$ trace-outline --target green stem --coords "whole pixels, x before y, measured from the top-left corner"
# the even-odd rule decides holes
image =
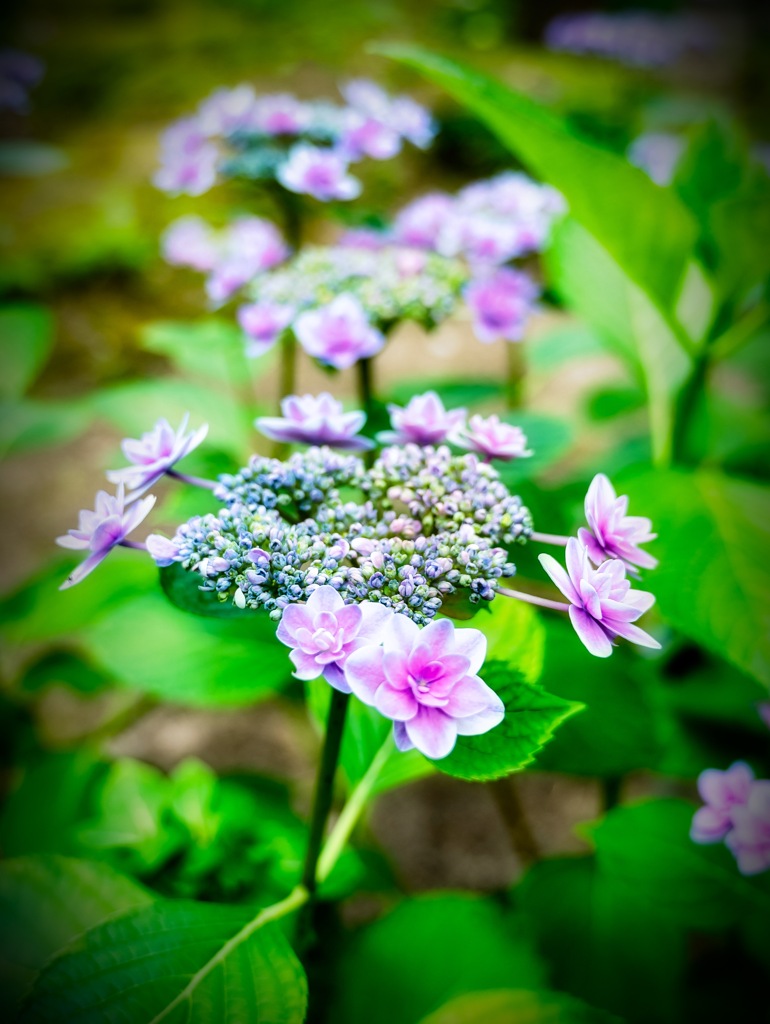
[[[317,886],[317,866],[325,829],[333,798],[333,786],[343,735],[349,696],[333,688],[327,720],[326,729],[314,794],[308,843],[301,882],[312,898]]]
[[[522,393],[525,374],[525,365],[523,343],[519,342],[505,342],[506,346],[507,372],[505,386],[506,408],[511,411],[521,407],[523,398]]]
[[[492,795],[495,800],[501,817],[504,823],[514,850],[524,866],[530,865],[541,857],[539,846],[529,825],[519,794],[517,784],[513,777],[509,776],[495,780],[488,784]]]
[[[705,389],[710,363],[709,352],[704,352],[695,362],[691,373],[681,390],[674,409],[674,416],[671,431],[671,456],[674,463],[686,463],[688,459],[688,446],[691,430],[691,422]]]
[[[373,360],[370,358],[365,358],[358,361],[357,365],[358,373],[358,382],[359,400],[368,420],[372,418],[374,411],[373,378]]]
[[[719,361],[731,355],[754,336],[770,319],[770,303],[762,300],[733,324],[710,345],[710,353],[712,361]]]

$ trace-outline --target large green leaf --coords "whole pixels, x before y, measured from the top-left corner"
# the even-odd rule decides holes
[[[240,1024],[301,1024],[307,1006],[305,973],[276,924],[253,929],[254,909],[202,903],[158,901],[145,908],[121,916],[86,933],[42,972],[19,1018],[21,1024],[146,1024],[150,1022],[213,1024],[236,1021]]]
[[[161,588],[171,603],[180,610],[206,617],[218,619],[249,618],[254,621],[256,615],[266,620],[267,616],[248,608],[239,609],[231,599],[221,602],[215,593],[200,590],[202,578],[198,573],[184,569],[180,564],[176,563],[160,570],[159,576]]]
[[[546,634],[542,619],[532,606],[514,599],[498,596],[491,603],[482,605],[479,611],[468,624],[484,633],[487,639],[486,661],[504,663],[519,673],[525,682],[534,683],[539,680],[544,663]]]
[[[152,895],[133,881],[103,864],[54,855],[9,858],[0,864],[0,969],[6,1006],[15,1004],[47,961],[77,937],[110,917],[151,903]]]
[[[572,442],[572,430],[566,421],[527,411],[509,412],[500,418],[521,428],[527,438],[528,446],[533,452],[532,456],[514,460],[508,463],[498,465],[500,476],[509,488],[513,490],[519,482],[536,476],[543,470],[566,454]]]
[[[89,425],[92,419],[92,413],[86,401],[44,401],[28,398],[4,400],[0,405],[0,458],[51,445],[61,444],[79,436]]]
[[[620,1024],[619,1019],[602,1010],[591,1007],[580,1001],[560,993],[519,989],[503,989],[490,991],[470,993],[456,997],[436,1011],[423,1019],[419,1024],[614,1024]]]
[[[79,633],[78,640],[96,663],[126,685],[174,702],[205,706],[237,706],[252,703],[280,689],[290,677],[290,665],[286,649],[275,639],[275,627],[268,617],[256,611],[247,620],[227,621],[192,617],[175,608],[159,593],[149,593],[122,604]]]
[[[328,1018],[338,1024],[414,1024],[453,997],[469,991],[499,988],[542,988],[544,980],[543,970],[519,921],[506,916],[493,902],[458,895],[432,895],[404,901],[385,917],[353,934],[337,956],[337,976]]]
[[[243,332],[231,322],[213,317],[189,323],[165,321],[148,324],[141,333],[141,345],[148,350],[169,357],[180,371],[208,382],[223,384],[237,395],[247,393],[250,400],[251,361],[246,358]]]
[[[770,538],[770,488],[708,471],[694,471],[641,472],[623,479],[621,489],[630,495],[632,506],[650,516],[660,537],[650,548],[660,560],[660,566],[645,579],[645,586],[657,595],[659,613],[678,629],[770,687],[770,568],[766,555]]]
[[[655,185],[645,173],[630,164],[624,157],[577,135],[565,120],[527,96],[461,64],[413,46],[378,46],[378,51],[412,66],[471,109],[534,174],[563,192],[573,216],[590,232],[637,285],[647,291],[663,309],[671,309],[697,239],[697,225],[692,215],[673,192]]]
[[[0,364],[2,371],[0,378],[0,399],[19,399],[34,381],[49,355],[53,344],[53,320],[50,314],[44,307],[26,303],[3,305],[0,309]]]
[[[433,762],[437,768],[446,773],[463,779],[483,781],[502,777],[523,768],[534,760],[537,753],[563,721],[582,709],[583,705],[556,697],[527,682],[518,671],[505,662],[486,662],[481,675],[489,686],[498,693],[505,705],[505,716],[501,724],[479,736],[458,736],[454,750],[446,757]]]

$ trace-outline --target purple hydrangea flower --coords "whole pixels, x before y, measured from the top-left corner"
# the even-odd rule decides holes
[[[234,221],[222,234],[220,242],[220,258],[206,282],[207,295],[214,305],[219,305],[228,300],[233,294],[258,275],[286,259],[289,253],[280,232],[270,221],[257,217],[242,217]]]
[[[432,390],[420,395],[414,395],[405,408],[391,403],[388,409],[393,430],[382,432],[377,436],[382,442],[397,444],[412,443],[425,446],[434,446],[445,442],[450,434],[460,429],[464,423],[466,415],[466,409],[446,410],[438,394]]]
[[[732,809],[732,828],[725,838],[725,844],[735,856],[739,871],[744,875],[755,875],[770,869],[770,780],[756,780],[751,785],[748,797],[744,804],[736,806]]]
[[[204,424],[197,430],[187,430],[189,414],[185,414],[180,426],[175,432],[166,419],[159,419],[152,430],[143,434],[140,439],[124,439],[121,445],[124,455],[134,465],[118,470],[108,471],[107,476],[110,482],[128,487],[131,491],[126,501],[131,502],[172,469],[178,462],[202,443],[208,433],[208,425]]]
[[[197,119],[202,132],[209,136],[226,136],[240,130],[246,130],[253,128],[256,115],[257,98],[253,88],[246,83],[232,88],[221,88],[216,90],[199,105]]]
[[[432,141],[436,133],[435,123],[427,110],[410,97],[402,96],[392,97],[374,82],[368,79],[356,79],[348,82],[340,90],[352,109],[372,121],[378,122],[419,148],[426,148]]]
[[[628,496],[617,497],[610,481],[604,474],[597,474],[588,489],[585,500],[585,512],[589,529],[581,528],[578,532],[579,539],[586,548],[591,559],[596,565],[613,558],[622,560],[631,572],[636,575],[635,566],[652,569],[658,564],[656,559],[641,549],[638,545],[654,540],[657,535],[651,532],[651,522],[649,518],[626,515],[628,504]]]
[[[387,160],[397,155],[401,148],[401,136],[391,128],[375,119],[353,110],[348,110],[345,115],[343,132],[339,142],[339,150],[352,162],[367,156],[379,160]]]
[[[770,728],[770,702],[762,702],[757,705],[758,713],[761,719],[768,728]]]
[[[361,183],[348,172],[348,163],[345,156],[331,149],[324,149],[305,143],[299,143],[290,150],[287,161],[278,169],[277,178],[286,189],[297,193],[308,194],[321,201],[340,200],[350,200],[356,198],[361,193]]]
[[[517,458],[530,457],[533,453],[527,447],[527,438],[521,428],[501,421],[496,414],[485,418],[479,415],[473,415],[466,428],[455,432],[450,440],[461,448],[475,452],[488,460],[510,461]]]
[[[290,307],[268,302],[262,302],[241,306],[236,313],[239,324],[247,336],[246,354],[250,357],[257,357],[269,350],[292,321],[295,311]]]
[[[754,781],[754,774],[750,766],[743,762],[734,762],[726,771],[711,769],[703,770],[698,779],[698,789],[705,805],[697,810],[692,821],[690,835],[694,842],[703,844],[714,843],[724,839],[733,826],[733,813],[735,809],[746,804]]]
[[[435,620],[422,629],[406,616],[396,614],[386,629],[383,647],[365,646],[347,659],[345,674],[352,692],[365,703],[373,706],[385,716],[393,720],[396,744],[401,751],[415,747],[430,758],[444,758],[453,750],[458,735],[476,735],[489,731],[503,720],[505,709],[499,697],[479,676],[486,653],[486,638],[478,629],[456,629],[450,619]]]
[[[592,566],[587,549],[574,537],[569,539],[566,548],[566,570],[549,554],[539,554],[541,565],[570,603],[569,614],[573,627],[589,652],[598,657],[607,657],[611,654],[614,641],[619,636],[639,645],[659,649],[661,645],[633,623],[653,605],[655,598],[650,592],[631,591],[624,562],[619,559],[608,560],[596,569]]]
[[[536,285],[527,274],[503,267],[490,276],[474,280],[466,287],[464,296],[472,315],[474,333],[483,343],[490,343],[502,338],[509,341],[517,341],[522,338],[525,325],[538,294]]]
[[[371,325],[359,300],[351,293],[341,293],[328,306],[303,312],[294,323],[295,335],[307,353],[322,362],[339,369],[348,368],[361,359],[373,356],[381,350],[385,343],[385,336]]]
[[[323,585],[314,590],[306,603],[289,604],[284,610],[276,634],[278,639],[291,649],[290,658],[295,667],[294,675],[299,679],[312,680],[321,675],[335,688],[344,693],[352,692],[343,670],[349,658],[358,650],[380,643],[386,628],[395,613],[389,608],[374,602],[346,605],[338,592],[331,585]]]
[[[211,272],[216,265],[221,252],[215,231],[201,218],[193,215],[180,218],[172,223],[161,236],[161,250],[164,258],[170,265],[187,267],[202,272]]]
[[[374,444],[368,439],[358,435],[366,419],[365,413],[359,411],[343,412],[342,404],[325,391],[316,397],[308,394],[303,396],[294,395],[284,398],[281,403],[282,417],[260,417],[255,422],[257,429],[271,439],[285,443],[297,443],[333,447],[341,450],[358,451],[371,448]]]
[[[290,94],[270,94],[259,97],[254,110],[253,127],[257,130],[269,135],[295,135],[301,133],[308,125],[310,114],[307,106]]]
[[[388,232],[372,228],[361,227],[349,229],[343,232],[338,239],[337,245],[342,248],[347,248],[377,251],[391,244],[392,238]]]
[[[126,508],[125,489],[121,482],[116,495],[111,495],[104,491],[97,492],[94,510],[81,510],[78,527],[57,538],[57,544],[63,547],[76,550],[87,550],[91,552],[85,560],[75,568],[59,589],[65,590],[79,583],[95,569],[116,546],[125,544],[127,536],[146,518],[155,503],[155,496],[149,496]]]
[[[393,233],[396,241],[407,246],[436,250],[447,220],[452,214],[455,207],[455,200],[450,194],[435,191],[417,199],[401,209],[394,220]]]
[[[197,197],[209,190],[216,182],[219,152],[216,146],[207,139],[196,118],[184,118],[169,127],[161,136],[161,165],[154,178],[154,184],[160,189],[171,194],[187,194]]]
[[[167,538],[160,534],[151,534],[147,536],[145,543],[148,552],[159,567],[165,567],[169,566],[175,562],[180,561],[181,557],[178,546],[175,540]]]

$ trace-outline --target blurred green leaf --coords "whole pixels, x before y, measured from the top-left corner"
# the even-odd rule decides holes
[[[534,338],[527,340],[527,360],[531,368],[538,372],[548,372],[572,359],[593,357],[606,355],[607,347],[600,335],[593,328],[580,324],[558,327]]]
[[[500,418],[504,421],[520,427],[526,435],[529,447],[533,452],[532,456],[497,465],[500,476],[509,488],[514,487],[520,481],[534,477],[566,454],[572,443],[572,430],[567,422],[524,410],[506,413]]]
[[[36,694],[51,686],[64,685],[82,694],[95,694],[112,683],[111,678],[77,655],[67,650],[53,650],[45,653],[28,667],[19,681],[19,689],[25,694]]]
[[[770,488],[707,471],[646,471],[623,477],[621,489],[629,493],[632,504],[652,518],[660,537],[650,548],[660,560],[658,568],[645,579],[645,587],[657,595],[660,614],[683,633],[764,683],[770,686],[770,567],[762,553],[767,551],[770,534]]]
[[[305,973],[277,925],[269,925],[250,932],[245,928],[255,915],[254,908],[159,900],[147,907],[122,915],[87,932],[42,972],[18,1019],[25,1024],[52,1024],[70,1018],[99,1020],[105,1024],[145,1024],[150,1019],[175,1021],[193,1019],[203,1024],[218,1024],[237,1019],[240,1024],[302,1024],[307,1002]]]
[[[218,783],[216,775],[205,763],[195,758],[187,758],[176,767],[171,777],[172,790],[171,795],[171,809],[176,817],[185,827],[197,843],[203,846],[209,845],[214,839],[222,817],[215,811]]]
[[[0,364],[2,368],[0,379],[0,399],[19,399],[34,381],[48,358],[53,344],[54,325],[52,316],[44,307],[28,303],[15,303],[2,306],[0,310]]]
[[[483,679],[503,700],[506,712],[502,723],[486,733],[476,736],[459,736],[454,749],[447,757],[433,761],[435,767],[449,775],[469,780],[480,781],[498,778],[519,770],[532,762],[540,749],[552,736],[561,723],[582,709],[582,705],[556,697],[527,682],[516,668],[504,662],[487,661],[483,669]]]
[[[605,387],[596,391],[590,396],[587,406],[587,413],[592,420],[600,422],[612,420],[619,416],[632,412],[644,407],[646,397],[640,388],[631,386],[616,386]]]
[[[170,605],[162,595],[149,593],[133,599],[117,607],[81,632],[77,638],[96,663],[128,686],[176,703],[201,706],[242,706],[263,699],[283,687],[290,677],[290,665],[285,648],[275,639],[275,626],[266,615],[255,612],[248,621],[212,620],[192,617]]]
[[[58,172],[67,167],[69,161],[66,154],[62,149],[47,144],[25,139],[16,139],[0,141],[0,177],[39,177]]]
[[[268,619],[267,615],[249,608],[239,609],[232,600],[220,601],[215,593],[200,590],[202,578],[198,573],[184,569],[180,564],[176,563],[170,566],[160,569],[159,578],[162,589],[172,605],[181,610],[193,614],[216,619],[254,619],[257,615],[260,619]]]
[[[80,935],[112,916],[151,903],[151,894],[133,881],[103,864],[53,855],[9,858],[0,863],[0,972],[7,1011],[16,1004],[48,960]]]
[[[328,1018],[338,1024],[395,1024],[414,1024],[455,996],[467,992],[499,988],[542,988],[545,974],[519,921],[506,916],[495,903],[458,894],[430,895],[404,901],[382,919],[352,934],[336,956],[337,971]]]
[[[620,1024],[619,1019],[607,1013],[560,993],[541,991],[503,989],[501,990],[469,993],[455,998],[422,1020],[419,1024],[614,1024]]]
[[[471,623],[472,627],[480,630],[487,638],[486,662],[504,663],[518,671],[525,682],[536,683],[540,678],[544,662],[546,633],[541,617],[531,605],[499,595],[491,602],[483,605]]]
[[[62,402],[24,398],[13,400],[5,400],[0,403],[0,459],[43,447],[64,443],[77,437],[87,429],[94,417],[86,401],[77,400]]]
[[[251,361],[246,358],[243,332],[235,325],[223,319],[208,318],[201,321],[185,322],[164,321],[148,324],[141,333],[140,340],[142,347],[157,354],[167,356],[180,371],[210,383],[215,382],[222,384],[238,393],[250,388],[251,376]]]
[[[388,400],[399,405],[406,405],[413,396],[431,390],[438,394],[446,408],[473,407],[498,398],[502,393],[502,385],[492,380],[434,381],[421,380],[397,382],[391,388]]]

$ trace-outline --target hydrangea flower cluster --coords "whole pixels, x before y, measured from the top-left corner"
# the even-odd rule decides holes
[[[284,266],[256,278],[248,289],[252,302],[240,308],[238,316],[254,355],[266,351],[290,328],[308,353],[331,367],[344,368],[379,351],[385,343],[384,335],[398,322],[412,319],[430,330],[453,312],[468,275],[460,262],[435,255],[394,246],[378,252],[349,246],[309,247]]]
[[[208,274],[205,286],[211,305],[218,306],[225,302],[256,276],[284,261],[290,253],[279,230],[268,220],[253,216],[237,218],[223,230],[217,231],[201,218],[196,216],[186,216],[172,223],[161,238],[161,249],[165,260],[172,265],[186,267]]]
[[[173,194],[199,195],[211,188],[221,176],[237,176],[278,183],[289,191],[309,195],[321,201],[354,199],[361,191],[360,182],[349,173],[349,165],[367,157],[380,160],[393,158],[406,140],[421,149],[429,146],[435,134],[435,124],[427,111],[408,96],[391,97],[374,82],[355,79],[342,88],[344,106],[324,100],[302,101],[288,94],[258,96],[250,85],[219,89],[201,103],[194,115],[180,119],[167,129],[161,140],[161,165],[155,176],[156,187]]]
[[[698,790],[705,804],[694,814],[690,835],[695,843],[710,844],[723,841],[735,856],[739,871],[745,875],[755,875],[770,869],[770,780],[757,780],[750,766],[742,762],[735,762],[728,770],[706,769],[698,778]]]
[[[494,599],[498,580],[516,573],[505,548],[526,540],[531,528],[529,512],[503,485],[496,471],[472,455],[454,456],[446,446],[437,447],[388,447],[369,470],[357,456],[341,455],[319,446],[293,455],[285,462],[257,456],[238,474],[222,476],[215,493],[225,506],[218,514],[195,518],[180,526],[173,541],[173,559],[201,576],[201,589],[217,593],[222,601],[232,600],[240,607],[264,608],[276,620],[290,603],[307,600],[318,586],[331,585],[347,603],[376,602],[408,616],[422,626],[457,594],[473,603]],[[359,500],[345,500],[356,492]]]

